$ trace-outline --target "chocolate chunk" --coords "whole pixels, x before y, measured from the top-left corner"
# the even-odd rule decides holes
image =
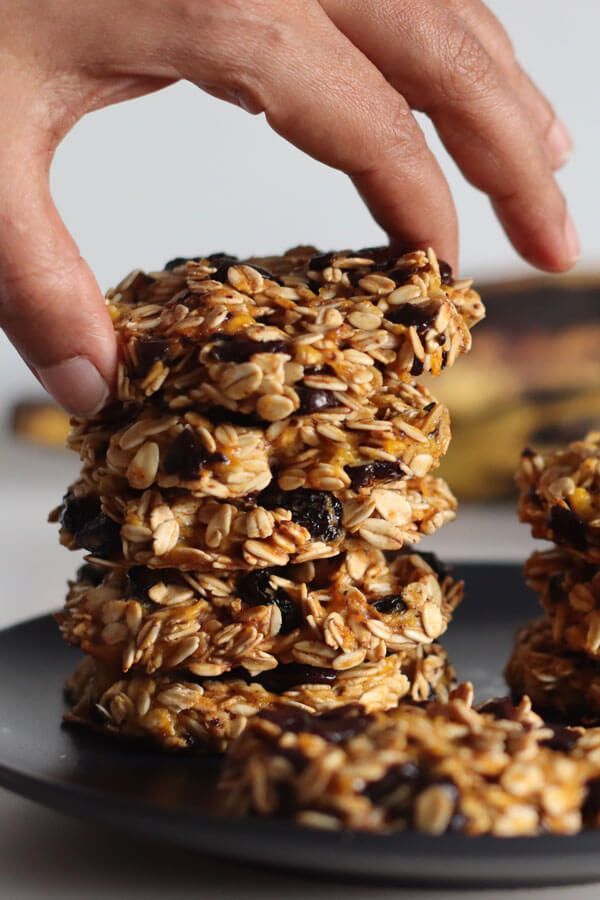
[[[308,684],[332,684],[336,682],[337,674],[335,670],[292,663],[278,666],[274,669],[259,674],[255,679],[267,690],[272,693],[279,694],[299,685]]]
[[[411,368],[410,373],[413,377],[417,377],[423,374],[424,368],[424,364],[419,358],[415,356]]]
[[[306,415],[319,412],[323,410],[342,405],[335,395],[333,391],[322,389],[313,389],[300,384],[293,387],[300,399],[300,405],[298,411],[298,415]]]
[[[306,528],[314,539],[325,541],[331,541],[337,539],[341,534],[341,522],[343,511],[340,501],[330,492],[305,489],[300,489],[289,491],[280,490],[269,487],[259,495],[258,503],[268,509],[281,508],[289,510],[293,521]]]
[[[440,274],[441,283],[447,285],[452,285],[454,282],[452,268],[445,260],[439,259],[438,262]]]
[[[313,256],[309,261],[308,270],[321,271],[331,266],[334,258],[334,254],[330,252],[329,253]]]
[[[164,461],[164,469],[169,474],[175,474],[185,481],[192,481],[198,478],[202,469],[206,464],[227,461],[223,454],[217,453],[210,454],[200,440],[195,430],[188,426],[182,430],[173,443]]]
[[[136,374],[140,377],[145,376],[156,362],[163,361],[167,358],[169,351],[169,341],[157,338],[139,340],[135,347],[135,351],[137,359],[137,365]]]
[[[418,787],[420,779],[420,773],[416,764],[410,760],[404,763],[392,766],[382,778],[376,781],[368,783],[363,792],[374,804],[379,804],[387,797],[397,791],[400,787],[405,786],[414,790]]]
[[[578,730],[567,726],[557,725],[559,726],[552,726],[553,733],[551,737],[541,742],[541,745],[553,750],[569,753],[576,745],[581,735]]]
[[[374,461],[356,466],[349,466],[344,469],[351,479],[351,485],[353,490],[357,491],[361,488],[372,484],[376,481],[391,480],[406,477],[406,472],[404,468],[400,463],[383,460],[374,460]]]
[[[264,342],[256,341],[245,338],[234,338],[230,340],[222,340],[213,347],[212,356],[216,359],[223,362],[242,362],[246,361],[255,353],[287,353],[289,348],[288,342],[281,340],[266,341]]]
[[[406,611],[408,607],[402,597],[396,594],[392,594],[381,597],[374,601],[370,601],[370,603],[380,614],[387,614]]]
[[[85,563],[78,568],[76,575],[77,581],[88,583],[94,586],[98,586],[102,581],[107,570],[100,566],[97,566],[90,563]]]
[[[587,545],[586,534],[587,529],[586,524],[574,511],[567,507],[564,507],[557,504],[551,507],[548,517],[548,525],[552,532],[553,537],[556,543],[566,545],[578,550],[585,550]]]
[[[430,327],[436,319],[439,307],[436,303],[427,302],[417,303],[408,303],[392,308],[386,313],[386,319],[391,322],[403,325],[407,327],[414,326],[416,327],[421,326]]]

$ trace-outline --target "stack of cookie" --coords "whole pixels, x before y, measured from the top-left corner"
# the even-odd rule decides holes
[[[532,526],[533,536],[554,542],[552,549],[534,553],[527,562],[525,569],[528,584],[540,594],[546,617],[530,623],[520,632],[506,673],[508,682],[516,694],[528,693],[537,709],[549,717],[587,724],[600,722],[600,432],[591,432],[585,439],[571,443],[567,448],[544,456],[525,450],[517,477],[521,491],[520,518]]]
[[[121,357],[116,402],[93,418],[74,421],[69,443],[82,457],[82,473],[51,518],[60,521],[62,544],[91,554],[70,587],[65,609],[58,617],[63,636],[87,655],[68,684],[75,719],[125,736],[147,736],[164,746],[223,750],[258,710],[291,703],[306,711],[322,711],[355,701],[374,711],[394,707],[405,695],[417,700],[446,696],[453,677],[445,652],[435,642],[445,630],[463,589],[432,556],[415,554],[411,546],[455,517],[456,501],[444,481],[432,474],[449,445],[449,413],[415,378],[423,373],[439,374],[470,348],[470,328],[483,317],[483,306],[469,281],[456,281],[432,251],[391,257],[388,249],[321,255],[312,248],[297,248],[280,257],[240,261],[222,254],[190,260],[176,259],[159,273],[134,272],[107,296]]]

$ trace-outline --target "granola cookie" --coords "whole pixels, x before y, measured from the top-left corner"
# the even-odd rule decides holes
[[[525,573],[528,585],[540,593],[541,601],[551,623],[553,639],[575,651],[579,651],[600,660],[600,568],[574,556],[559,547],[546,551],[533,553],[525,564]]]
[[[358,490],[325,491],[302,488],[286,491],[270,487],[247,501],[227,501],[192,496],[184,492],[148,490],[142,493],[129,490],[120,480],[101,471],[84,470],[84,477],[70,488],[61,505],[50,514],[51,521],[61,521],[60,542],[72,549],[86,549],[96,558],[146,565],[152,568],[168,567],[205,572],[278,566],[337,556],[348,538],[359,537],[377,549],[393,551],[418,542],[423,535],[431,534],[455,517],[457,502],[444,481],[429,475],[419,479],[409,478],[365,484]]]
[[[454,673],[443,650],[437,644],[391,655],[380,661],[341,672],[294,666],[283,666],[264,675],[266,687],[260,681],[231,676],[218,679],[195,679],[180,672],[155,676],[134,674],[124,677],[110,667],[97,663],[92,657],[85,657],[66,684],[67,696],[73,707],[65,719],[125,738],[144,738],[165,749],[222,752],[245,728],[249,719],[261,710],[290,706],[308,712],[328,710],[350,703],[361,703],[368,711],[392,708],[405,696],[424,701],[431,696],[446,697],[454,679]]]
[[[544,619],[532,621],[518,633],[513,651],[505,672],[506,680],[515,696],[529,695],[536,710],[551,719],[586,725],[600,723],[600,663],[583,652],[575,652],[554,639],[550,622]]]
[[[501,837],[547,833],[570,834],[579,831],[583,823],[596,824],[597,802],[586,803],[586,798],[598,792],[595,780],[600,772],[600,730],[549,729],[533,711],[526,697],[516,708],[507,702],[491,704],[492,712],[473,710],[471,685],[460,685],[446,702],[433,702],[421,708],[407,703],[386,713],[369,713],[357,704],[315,715],[290,707],[265,711],[255,717],[231,748],[220,783],[229,811],[239,815],[251,813],[289,817],[304,825],[329,829],[347,828],[379,832],[414,830],[432,835],[455,833],[471,835],[491,834]]]
[[[86,472],[107,472],[132,489],[143,490],[153,487],[182,489],[195,496],[235,500],[260,491],[273,482],[283,489],[307,488],[339,490],[374,480],[378,468],[386,477],[424,476],[439,463],[450,442],[449,412],[422,386],[400,384],[397,392],[380,391],[365,408],[294,416],[262,428],[223,422],[214,423],[207,415],[192,411],[173,415],[150,406],[137,410],[124,422],[123,410],[116,410],[113,417],[106,412],[87,420],[75,420],[68,444],[80,454]]]
[[[114,324],[120,351],[118,398],[122,403],[141,402],[156,395],[172,410],[220,408],[274,423],[291,415],[362,402],[382,385],[382,373],[406,380],[424,373],[438,374],[471,348],[470,329],[484,316],[484,307],[469,280],[455,281],[447,264],[439,262],[433,250],[396,256],[388,248],[320,255],[312,246],[289,250],[284,256],[240,261],[223,253],[189,260],[175,259],[161,272],[133,272],[107,295],[108,308]]]
[[[199,677],[218,676],[242,666],[253,676],[290,662],[343,672],[367,661],[378,661],[393,652],[433,642],[444,633],[463,592],[463,584],[455,581],[435,557],[424,557],[406,551],[388,563],[381,551],[351,541],[345,553],[331,561],[223,576],[181,573],[173,569],[153,570],[138,566],[126,570],[85,565],[71,584],[65,608],[57,617],[64,638],[87,653],[126,672],[133,669],[151,674],[183,667]]]
[[[584,440],[573,442],[566,449],[553,452],[544,456],[529,450],[524,451],[516,478],[521,491],[519,511],[521,520],[531,525],[533,536],[552,541],[576,555],[596,564],[600,562],[600,432],[590,432]]]

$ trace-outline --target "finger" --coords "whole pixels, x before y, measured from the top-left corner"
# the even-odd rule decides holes
[[[560,168],[570,157],[573,147],[572,139],[564,123],[558,118],[552,105],[520,65],[516,57],[512,43],[506,31],[494,14],[481,0],[447,0],[447,4],[465,23],[497,65],[532,118],[532,122],[541,136],[550,163],[553,169]]]
[[[499,218],[515,248],[534,265],[552,271],[568,269],[580,255],[576,234],[536,130],[481,44],[443,3],[415,0],[408,4],[402,0],[322,0],[324,6],[340,29],[368,56],[394,86],[402,90],[410,105],[427,113],[433,120],[443,142],[469,181],[489,195]]]
[[[377,221],[396,242],[412,247],[432,246],[454,265],[457,254],[457,228],[454,208],[447,184],[405,100],[389,85],[379,71],[334,26],[317,3],[290,3],[285,9],[287,19],[272,19],[268,30],[259,21],[261,46],[259,64],[249,58],[247,47],[253,42],[252,21],[237,33],[231,29],[226,43],[228,63],[225,85],[222,80],[223,61],[214,59],[214,75],[210,74],[217,41],[207,51],[196,43],[184,54],[178,49],[177,60],[188,57],[182,76],[212,90],[219,83],[218,93],[254,112],[264,111],[271,126],[289,141],[318,160],[350,175]]]
[[[108,399],[116,368],[116,348],[113,330],[99,287],[59,217],[49,193],[47,155],[35,151],[23,152],[32,142],[21,137],[5,141],[0,156],[0,325],[49,393],[71,413],[85,415],[100,409]]]

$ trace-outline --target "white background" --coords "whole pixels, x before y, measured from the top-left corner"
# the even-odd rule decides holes
[[[160,267],[168,257],[225,249],[237,253],[278,250],[307,240],[325,247],[372,244],[382,237],[344,177],[308,159],[270,132],[265,122],[203,95],[188,85],[179,85],[157,95],[97,113],[78,125],[60,149],[52,175],[57,203],[104,289],[133,267]],[[63,820],[0,792],[0,896],[9,898],[164,896],[241,897],[417,897],[419,892],[339,887],[312,883],[210,863],[183,852],[158,852],[144,844]],[[580,269],[595,269],[600,259],[597,176],[599,149],[597,46],[600,23],[600,4],[590,0],[497,0],[490,5],[508,27],[526,67],[543,86],[575,137],[577,151],[560,177],[584,241]],[[59,605],[67,576],[74,568],[74,557],[57,546],[55,530],[44,524],[47,509],[57,501],[77,464],[57,455],[0,442],[0,495],[3,505],[0,521],[0,624]],[[439,151],[455,194],[462,230],[462,271],[477,276],[507,276],[526,269],[513,252],[492,215],[486,199],[466,185],[432,137],[432,145]],[[530,545],[509,511],[500,516],[464,511],[462,521],[446,529],[440,545],[450,557],[523,557]],[[17,395],[35,390],[34,381],[5,341],[0,338],[0,414]],[[568,897],[577,900],[598,896],[597,888],[568,889]],[[565,888],[552,892],[527,891],[527,897],[564,898]]]

